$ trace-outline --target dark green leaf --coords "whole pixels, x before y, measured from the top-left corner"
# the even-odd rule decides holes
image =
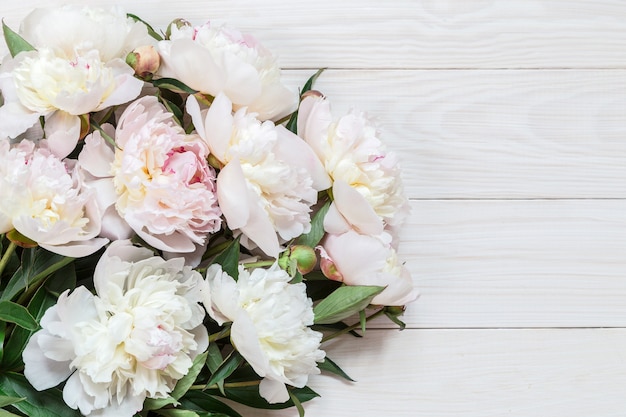
[[[22,365],[22,358],[21,354],[29,339],[33,332],[20,328],[15,328],[12,333],[5,347],[5,354],[2,360],[2,369],[8,370],[16,368]],[[57,298],[48,292],[44,287],[40,287],[31,300],[27,308],[31,315],[39,322],[46,310],[56,303]]]
[[[143,409],[147,411],[158,410],[166,406],[171,405],[175,406],[179,404],[178,401],[170,396],[156,399],[153,398],[149,398],[144,401]]]
[[[158,41],[162,41],[163,37],[156,32],[151,25],[146,22],[137,16],[133,14],[127,13],[127,16],[134,20],[134,21],[143,23],[147,28],[148,34],[152,37]]]
[[[67,290],[72,290],[76,288],[77,277],[76,276],[75,266],[74,263],[71,263],[54,272],[46,282],[45,286],[47,290],[57,297],[63,292]]]
[[[318,70],[315,74],[310,77],[304,85],[300,93],[300,96],[307,92],[311,90],[314,84],[319,77],[326,68],[323,68]],[[297,125],[298,111],[296,110],[291,116],[285,127],[293,133],[297,134]]]
[[[295,405],[291,399],[287,402],[274,404],[269,404],[265,399],[260,396],[258,386],[246,386],[248,387],[226,388],[226,398],[241,404],[256,408],[265,409],[283,409],[291,407]],[[295,388],[290,390],[302,404],[303,403],[319,396],[319,395],[308,387],[301,388]],[[218,393],[215,389],[213,392]]]
[[[158,88],[165,89],[178,93],[186,93],[193,94],[197,93],[197,91],[189,87],[180,81],[176,79],[170,78],[162,78],[150,81],[154,86]]]
[[[207,365],[211,373],[215,373],[223,361],[223,357],[221,353],[220,349],[216,343],[209,343]],[[218,387],[224,395],[224,381],[222,380],[217,382]]]
[[[241,364],[244,360],[240,353],[234,350],[222,363],[219,367],[211,376],[209,380],[206,385],[207,388],[225,379],[233,373]]]
[[[21,417],[16,414],[11,413],[3,409],[0,409],[0,417]]]
[[[18,34],[11,29],[2,21],[3,32],[6,44],[10,52],[12,57],[14,57],[21,52],[34,51],[35,49],[32,45],[25,40]]]
[[[22,328],[33,331],[37,329],[38,325],[35,319],[24,306],[18,304],[10,301],[0,301],[0,320],[13,323]]]
[[[4,343],[6,335],[6,330],[7,324],[4,322],[0,322],[0,364],[4,357]]]
[[[385,289],[385,287],[377,286],[343,286],[336,290],[314,307],[315,320],[314,324],[325,324],[337,322],[359,312],[369,305],[371,301],[374,297]]]
[[[167,417],[200,417],[195,411],[180,409],[163,409],[157,411],[157,414]]]
[[[23,397],[2,396],[1,396],[0,397],[0,407],[4,407],[25,400],[25,398]]]
[[[161,95],[159,97],[159,101],[164,105],[169,112],[173,114],[177,122],[180,126],[183,126],[183,117],[184,115],[182,110],[175,104]]]
[[[231,417],[242,417],[241,415],[227,405],[217,399],[212,395],[206,392],[194,390],[195,391],[189,391],[180,399],[181,407],[199,412],[211,412],[221,414]]]
[[[240,251],[239,238],[237,238],[222,252],[214,258],[213,262],[218,264],[222,266],[222,270],[225,272],[235,280],[239,279],[238,278],[238,267],[239,255]]]
[[[356,382],[352,378],[345,373],[338,365],[327,357],[326,357],[323,362],[319,362],[318,365],[319,369],[342,377],[343,378],[352,382]]]
[[[289,391],[289,395],[291,400],[294,404],[299,413],[299,417],[304,417],[305,413],[305,411],[301,403],[297,397],[293,392]]]
[[[0,395],[15,397],[22,397],[26,400],[13,404],[16,409],[30,417],[81,417],[80,411],[70,409],[63,400],[61,391],[57,389],[51,389],[43,391],[36,391],[28,382],[23,375],[9,372],[0,374]]]
[[[37,248],[24,249],[20,267],[11,278],[7,284],[7,286],[0,297],[0,300],[11,300],[26,288],[31,285],[35,284],[66,265],[73,262],[73,258],[67,257],[49,252],[39,247]]]
[[[297,240],[297,244],[302,245],[308,246],[312,248],[318,245],[320,241],[323,237],[325,232],[324,231],[323,221],[329,209],[331,203],[329,201],[324,204],[314,216],[311,221],[311,229],[309,233],[300,236]]]
[[[178,381],[174,389],[171,393],[172,397],[178,400],[184,395],[195,382],[196,378],[199,374],[204,366],[207,358],[208,352],[205,352],[195,357],[193,364],[186,375]]]

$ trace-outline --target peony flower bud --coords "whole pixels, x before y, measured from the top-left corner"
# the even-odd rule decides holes
[[[137,76],[142,79],[146,80],[150,80],[160,67],[160,55],[152,45],[145,45],[137,48],[127,55],[126,59],[126,63],[134,69]]]
[[[336,281],[343,282],[344,278],[337,268],[333,260],[329,256],[325,250],[322,246],[317,246],[316,249],[320,251],[320,268],[323,274],[329,279]]]
[[[292,261],[296,261],[297,268],[300,273],[304,275],[312,271],[315,267],[317,263],[317,257],[314,250],[311,247],[303,245],[296,245],[289,248],[278,261],[280,268],[287,269],[291,262]]]

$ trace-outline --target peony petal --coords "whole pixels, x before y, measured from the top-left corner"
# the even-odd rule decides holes
[[[223,69],[217,66],[210,53],[207,49],[190,39],[179,39],[171,42],[170,56],[163,56],[164,63],[176,74],[176,78],[181,80],[191,88],[215,96],[221,92],[226,79],[226,74]]]
[[[389,306],[402,306],[414,301],[419,297],[419,292],[413,285],[413,281],[407,269],[402,266],[402,272],[400,276],[393,276],[386,280],[387,287],[383,292],[374,297],[371,304],[375,304]]]
[[[231,327],[231,337],[232,343],[260,377],[266,377],[266,371],[270,369],[270,364],[269,359],[265,354],[260,344],[256,328],[248,313],[241,309],[235,318]]]
[[[205,116],[204,125],[206,140],[213,155],[223,163],[227,163],[226,157],[232,133],[233,126],[232,105],[231,101],[223,94],[218,94]]]
[[[347,232],[351,230],[351,226],[342,215],[338,210],[335,203],[331,203],[331,204],[323,220],[324,231],[329,234],[335,235],[339,235]]]
[[[49,147],[52,153],[60,158],[64,158],[70,154],[75,148],[80,136],[80,131],[81,123],[79,117],[70,114],[62,111],[56,111],[51,116],[46,119],[45,126],[45,132]]]
[[[31,111],[17,102],[10,102],[6,101],[0,108],[0,137],[4,138],[8,137],[13,138],[23,133],[37,123],[41,114]]]
[[[260,120],[272,120],[277,121],[293,113],[298,107],[298,95],[293,91],[280,83],[274,83],[272,84],[264,85],[262,93],[251,103],[248,106],[248,111],[257,113]]]
[[[304,99],[300,104],[298,112],[297,129],[298,135],[304,139],[311,146],[318,156],[322,157],[323,153],[322,144],[326,139],[329,127],[332,122],[332,116],[329,102],[321,97],[309,96]]]
[[[222,270],[221,266],[217,264],[212,264],[208,269],[206,274],[207,278],[207,288],[203,292],[203,298],[205,307],[210,316],[221,325],[225,322],[233,321],[239,314],[240,308],[235,301],[239,299],[239,292],[235,280]]]
[[[114,152],[108,144],[102,137],[99,131],[95,131],[94,133],[89,135],[85,138],[84,145],[78,157],[78,160],[81,167],[83,169],[96,177],[103,178],[111,176],[111,165],[114,160],[115,156]]]
[[[249,200],[247,184],[240,162],[236,160],[227,164],[219,173],[217,179],[217,195],[220,207],[226,219],[228,226],[232,229],[238,229],[246,225],[250,220],[251,201]]]
[[[233,54],[224,54],[222,58],[223,60],[222,66],[227,76],[225,83],[221,92],[225,93],[232,102],[240,106],[244,106],[248,105],[261,95],[262,89],[261,82],[257,69],[253,66],[245,62]]]
[[[123,104],[131,101],[139,96],[144,85],[144,82],[134,76],[134,71],[121,59],[115,59],[107,63],[107,67],[114,69],[115,75],[115,89],[109,94],[106,97],[98,106],[90,111],[102,110],[112,106]]]
[[[69,377],[73,371],[70,367],[71,361],[59,361],[53,360],[45,356],[40,345],[40,338],[45,331],[41,330],[32,336],[24,349],[22,356],[25,364],[24,371],[24,375],[32,386],[39,391],[54,387]],[[44,346],[48,346],[45,341]]]
[[[369,235],[378,235],[384,232],[384,225],[382,221],[364,197],[357,191],[344,181],[340,180],[336,180],[333,185],[333,189],[334,203],[341,214],[358,232]]]
[[[288,130],[283,125],[277,125],[276,129],[278,141],[275,151],[284,161],[290,161],[290,164],[303,167],[309,172],[313,180],[313,188],[318,191],[326,190],[332,186],[331,179],[320,160],[311,147],[302,139]]]
[[[94,238],[86,241],[73,242],[57,245],[51,245],[40,243],[39,246],[54,253],[67,257],[78,258],[84,257],[94,253],[106,245],[110,240],[103,238]]]
[[[284,383],[265,378],[260,382],[259,389],[259,394],[271,404],[279,403],[283,403],[289,400],[289,394],[287,389]]]
[[[250,216],[247,223],[239,229],[262,250],[267,255],[277,259],[281,249],[276,232],[268,214],[258,201],[259,197],[249,192],[249,196],[248,201],[252,202],[249,208]]]

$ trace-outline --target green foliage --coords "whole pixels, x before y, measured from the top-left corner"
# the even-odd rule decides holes
[[[4,37],[6,43],[10,53],[13,58],[21,52],[33,51],[36,49],[18,34],[10,28],[2,21],[2,25]]]
[[[349,376],[334,362],[326,355],[324,361],[318,363],[318,367],[320,370],[328,372],[341,377],[352,382],[356,381]]]
[[[239,238],[237,238],[229,244],[227,248],[214,258],[213,263],[216,263],[222,266],[222,270],[230,276],[236,281],[238,278],[238,265],[240,249]]]
[[[159,78],[150,82],[157,88],[169,90],[176,93],[184,93],[193,94],[197,93],[197,91],[189,87],[182,82],[176,79],[170,78]]]
[[[371,301],[374,297],[385,289],[385,287],[375,286],[344,286],[337,289],[314,307],[315,324],[325,324],[337,322],[359,312],[369,305]]]
[[[137,22],[139,22],[143,23],[146,27],[149,35],[156,40],[159,41],[163,40],[163,37],[154,30],[153,27],[142,19],[137,16],[133,14],[127,13],[127,16]]]
[[[319,244],[324,235],[324,229],[323,222],[326,215],[329,209],[331,202],[327,201],[319,210],[314,216],[311,221],[311,229],[309,233],[300,236],[296,241],[297,244],[302,245],[308,246],[313,248]]]
[[[7,322],[13,323],[22,328],[33,331],[37,329],[38,325],[35,319],[24,306],[10,301],[0,301],[0,320]]]
[[[28,382],[23,375],[10,372],[0,374],[0,396],[24,398],[24,400],[11,405],[17,409],[30,417],[82,417],[79,411],[70,409],[63,400],[61,391],[57,389],[51,389],[43,391],[36,391]]]
[[[227,378],[244,362],[244,358],[237,351],[233,351],[220,365],[211,376],[211,377],[206,384],[207,389],[208,388],[223,381]],[[222,385],[222,390],[224,389]]]
[[[306,92],[311,90],[314,84],[319,77],[323,72],[325,68],[320,69],[314,74],[310,77],[304,85],[300,93],[301,98]],[[288,121],[285,127],[293,133],[297,134],[297,128],[298,110],[296,110],[291,116]]]
[[[242,417],[240,414],[207,392],[195,390],[187,392],[184,397],[180,399],[181,407],[199,412],[210,412],[224,415],[230,417]]]

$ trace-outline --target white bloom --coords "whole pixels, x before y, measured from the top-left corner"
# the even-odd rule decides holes
[[[69,257],[83,257],[95,252],[107,243],[108,239],[96,238],[100,231],[100,214],[93,194],[81,187],[71,161],[62,161],[48,151],[46,141],[41,141],[38,148],[31,142],[25,140],[11,147],[8,140],[0,140],[0,188],[2,195],[0,202],[0,234],[15,229],[47,250]]]
[[[280,83],[280,69],[274,56],[255,39],[251,36],[226,27],[215,27],[207,23],[196,27],[171,25],[172,32],[170,40],[159,42],[162,65],[159,72],[161,76],[179,79],[188,86],[201,92],[216,96],[221,92],[231,100],[236,109],[245,106],[252,112],[256,112],[261,120],[272,119],[276,120],[296,110],[297,95]]]
[[[24,350],[25,376],[36,389],[41,390],[52,387],[67,379],[63,392],[65,402],[85,415],[105,417],[131,417],[142,408],[145,398],[163,398],[169,394],[178,380],[187,373],[196,355],[204,351],[208,345],[208,334],[202,323],[205,312],[199,304],[201,275],[185,266],[182,259],[164,260],[154,256],[147,249],[134,247],[127,241],[115,241],[107,250],[96,266],[94,281],[97,295],[93,295],[83,287],[79,287],[70,294],[66,291],[60,296],[56,305],[47,310],[41,321],[42,329],[33,335]]]
[[[275,264],[267,270],[259,268],[250,272],[240,266],[237,282],[223,271],[219,265],[213,264],[207,271],[207,286],[204,293],[203,303],[209,314],[220,324],[232,320],[231,339],[234,346],[250,364],[258,375],[263,377],[259,388],[261,396],[271,403],[284,402],[290,399],[285,384],[300,387],[306,386],[308,375],[319,373],[317,362],[322,361],[325,355],[319,348],[322,336],[308,327],[313,324],[314,318],[311,299],[307,298],[305,283],[289,284],[290,276]]]
[[[280,251],[278,235],[283,242],[310,231],[310,208],[317,200],[317,192],[328,187],[330,183],[321,163],[307,144],[282,126],[276,126],[270,121],[260,122],[253,114],[240,109],[232,116],[230,100],[220,93],[208,110],[201,111],[195,98],[191,95],[187,102],[187,109],[200,136],[207,142],[213,156],[224,166],[218,175],[217,186],[219,204],[230,228],[240,230],[246,239],[241,242],[249,247],[248,238],[268,255],[276,257]]]
[[[52,152],[61,157],[65,157],[74,149],[80,134],[80,121],[78,116],[130,101],[139,95],[143,82],[133,77],[134,71],[124,61],[125,55],[136,46],[152,42],[144,25],[130,20],[120,8],[113,8],[108,10],[75,6],[66,6],[61,8],[37,9],[24,19],[19,34],[35,47],[35,51],[21,52],[14,57],[6,56],[0,68],[0,85],[5,103],[0,109],[0,135],[15,137],[34,125],[42,115],[46,118],[46,133]]]
[[[358,213],[352,213],[352,209],[362,210],[361,206],[368,205],[384,224],[392,226],[402,223],[408,211],[408,203],[403,191],[396,154],[387,151],[380,140],[377,127],[364,113],[353,111],[333,122],[329,104],[325,98],[311,96],[304,99],[301,104],[298,117],[298,133],[314,150],[324,165],[327,172],[335,182],[342,181],[358,192],[361,196],[351,193],[351,203],[344,206],[341,212],[348,222],[354,224],[353,218],[358,222]],[[339,192],[348,189],[344,186]],[[383,231],[380,226],[377,233]]]

